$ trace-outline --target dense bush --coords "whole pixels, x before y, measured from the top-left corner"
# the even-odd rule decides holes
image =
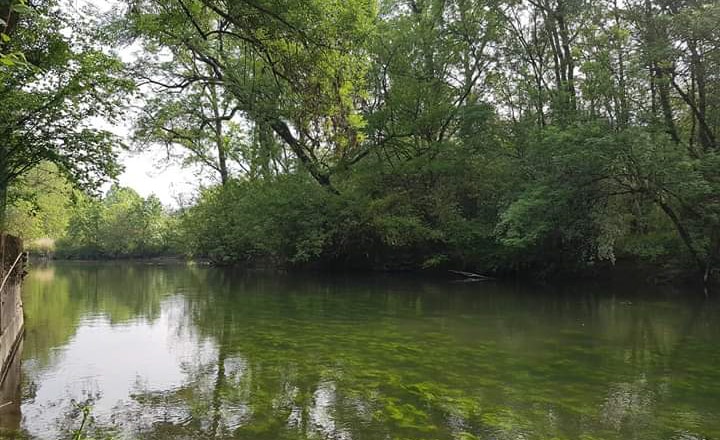
[[[222,263],[289,265],[319,265],[388,269],[466,268],[497,273],[510,272],[547,273],[583,270],[624,260],[690,267],[693,258],[658,201],[661,191],[671,191],[689,198],[707,199],[713,189],[688,163],[687,152],[663,137],[635,129],[619,133],[593,122],[561,130],[548,129],[526,145],[522,157],[511,156],[512,147],[487,140],[483,150],[459,143],[448,145],[432,157],[422,156],[396,162],[369,158],[349,172],[337,175],[333,182],[339,193],[328,191],[301,171],[266,179],[235,181],[203,191],[198,202],[183,215],[181,225],[188,253]],[[705,224],[688,222],[684,225],[694,243],[701,243]],[[714,209],[710,204],[701,209]]]
[[[218,186],[204,191],[198,203],[187,211],[181,219],[188,252],[198,257],[208,258],[219,263],[261,261],[272,264],[298,263],[310,261],[317,258],[327,246],[332,228],[331,208],[328,203],[329,196],[310,179],[295,175],[288,175],[265,181],[231,181],[224,186]]]

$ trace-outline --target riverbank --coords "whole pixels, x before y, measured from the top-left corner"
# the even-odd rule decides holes
[[[440,280],[473,283],[498,282],[520,282],[532,285],[557,285],[587,282],[603,285],[624,284],[655,286],[664,285],[679,287],[698,292],[704,292],[707,287],[714,292],[719,284],[717,277],[712,278],[709,287],[704,285],[698,274],[689,268],[677,267],[626,260],[622,260],[612,264],[605,262],[581,270],[555,271],[506,271],[500,272],[484,271],[470,272],[484,276],[479,278],[464,276],[451,267],[422,269],[377,269],[358,267],[345,267],[337,265],[308,264],[285,266],[266,261],[262,264],[256,262],[252,264],[226,263],[222,264],[208,259],[200,259],[177,255],[169,256],[130,257],[85,259],[77,258],[68,259],[40,257],[31,254],[30,259],[31,264],[41,264],[52,262],[80,264],[109,263],[123,263],[153,266],[180,265],[214,266],[244,272],[286,273],[321,275],[343,273],[353,275],[399,275],[403,277],[427,277]]]

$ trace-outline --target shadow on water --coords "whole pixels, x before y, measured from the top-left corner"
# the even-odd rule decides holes
[[[15,353],[14,358],[9,366],[3,382],[0,385],[0,434],[18,432],[21,425],[21,361],[23,345],[21,341]]]
[[[463,439],[572,438],[635,439],[720,438],[720,352],[715,347],[720,334],[719,305],[679,290],[625,284],[618,286],[578,284],[544,288],[496,283],[461,283],[402,275],[313,275],[254,273],[194,266],[156,266],[124,264],[62,264],[34,268],[25,287],[26,333],[23,369],[21,431],[33,438],[67,438],[80,421],[73,402],[92,402],[91,435],[127,438],[379,439],[392,438]]]

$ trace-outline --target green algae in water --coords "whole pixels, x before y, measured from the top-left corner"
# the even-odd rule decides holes
[[[1,438],[68,438],[77,421],[69,410],[73,402],[93,396],[93,419],[88,433],[96,439],[109,432],[116,438],[380,439],[685,439],[720,438],[720,354],[715,345],[720,335],[720,308],[713,301],[695,302],[656,292],[645,298],[643,292],[596,289],[580,286],[561,291],[511,288],[498,284],[467,285],[394,277],[308,277],[235,273],[219,269],[179,266],[61,264],[32,270],[25,289],[27,333],[23,358],[22,420],[0,416]],[[633,306],[623,305],[623,295],[631,299]]]

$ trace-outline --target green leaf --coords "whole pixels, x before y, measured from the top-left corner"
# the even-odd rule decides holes
[[[19,14],[28,14],[33,12],[33,11],[30,7],[23,3],[18,3],[16,4],[15,4],[11,7],[12,11],[13,11]]]

